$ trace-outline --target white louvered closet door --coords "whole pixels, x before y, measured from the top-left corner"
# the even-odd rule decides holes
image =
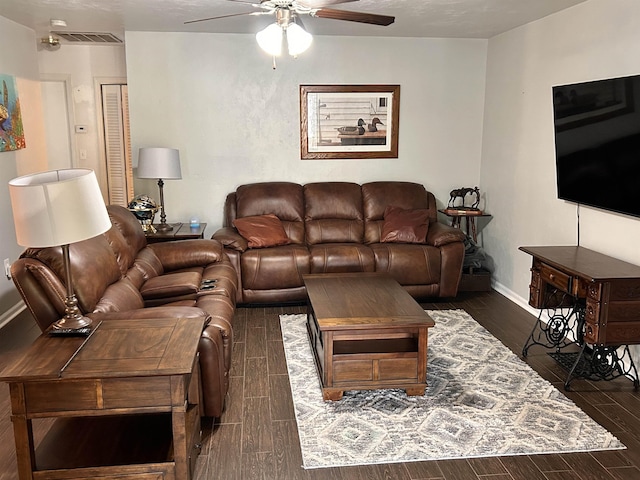
[[[133,181],[133,174],[131,153],[127,85],[102,85],[102,103],[104,127],[104,133],[109,203],[126,207],[129,201],[134,196]]]

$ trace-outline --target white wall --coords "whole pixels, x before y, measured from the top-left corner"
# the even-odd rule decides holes
[[[577,241],[577,205],[557,199],[555,180],[555,160],[551,86],[640,73],[640,57],[636,51],[640,41],[640,3],[636,0],[590,0],[572,8],[492,38],[489,42],[487,68],[487,84],[481,171],[481,188],[486,192],[488,209],[494,216],[484,233],[485,249],[495,259],[496,271],[494,277],[502,289],[527,303],[531,258],[516,249],[524,245],[575,245]],[[581,206],[580,211],[580,245],[640,265],[640,252],[636,240],[640,235],[640,219]]]
[[[478,184],[485,83],[486,40],[316,37],[311,48],[297,59],[282,57],[273,71],[270,57],[260,51],[252,35],[238,35],[126,32],[126,49],[134,166],[137,162],[137,148],[145,146],[162,146],[179,148],[181,157],[183,179],[166,181],[164,189],[168,221],[186,221],[194,214],[209,223],[205,236],[210,236],[221,224],[224,198],[242,183],[278,180],[303,183],[328,180],[362,182],[387,179],[415,181],[423,184],[446,204],[451,188]],[[401,84],[399,158],[368,160],[300,160],[299,111],[299,88],[300,84]],[[158,200],[156,182],[136,180],[136,194],[147,193]]]
[[[7,182],[13,178],[36,171],[46,160],[46,150],[43,140],[44,126],[42,122],[42,113],[36,51],[36,39],[33,31],[0,16],[0,44],[4,46],[0,51],[0,73],[15,76],[20,103],[25,135],[26,148],[10,152],[0,152],[0,246],[0,267],[5,257],[14,262],[23,249],[17,245]],[[3,321],[3,312],[13,308],[20,298],[11,280],[5,279],[3,267],[0,276],[0,325]]]
[[[54,52],[43,50],[38,53],[38,63],[40,74],[43,79],[65,80],[70,83],[70,91],[72,110],[69,116],[74,161],[72,166],[95,169],[104,196],[108,199],[107,192],[106,167],[101,156],[99,140],[100,136],[96,103],[99,93],[95,91],[95,79],[122,79],[126,82],[125,48],[121,45],[76,45],[63,43],[60,49]],[[86,133],[77,134],[74,130],[75,125],[87,126]],[[80,150],[86,151],[86,158],[81,158]]]

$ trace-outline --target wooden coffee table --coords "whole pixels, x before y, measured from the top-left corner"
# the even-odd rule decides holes
[[[89,338],[77,337],[55,338],[42,334],[20,358],[1,373],[0,380],[9,383],[19,479],[77,479],[84,478],[153,480],[163,478],[190,479],[200,447],[199,373],[197,349],[204,321],[190,319],[173,319],[109,320],[102,322]],[[36,449],[34,444],[32,420],[46,417],[57,418]]]
[[[426,387],[427,348],[428,330],[435,323],[422,308],[397,282],[387,275],[375,273],[347,273],[343,274],[315,274],[303,276],[309,300],[309,306],[307,326],[323,393],[324,400],[340,400],[345,390],[381,389],[392,388],[404,389],[408,395],[423,395]]]

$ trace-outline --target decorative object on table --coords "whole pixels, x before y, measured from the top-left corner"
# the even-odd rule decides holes
[[[300,85],[301,137],[301,159],[390,158],[398,158],[398,146],[400,85]]]
[[[474,187],[464,187],[452,190],[450,193],[450,198],[446,209],[469,211],[482,213],[478,208],[480,200],[480,192],[478,186]],[[468,195],[473,196],[473,202],[471,206],[465,206],[465,200]],[[456,202],[459,198],[462,201],[456,206]]]
[[[139,221],[145,234],[150,233],[156,233],[156,229],[153,225],[153,221],[158,208],[156,202],[152,198],[145,194],[136,196],[128,205],[128,208]]]
[[[160,195],[160,203],[161,221],[157,228],[158,232],[167,232],[173,230],[173,226],[166,223],[165,205],[163,193],[164,179],[181,179],[181,173],[179,153],[178,149],[157,147],[144,147],[139,149],[137,177],[142,179],[149,178],[157,178]]]
[[[26,147],[19,99],[14,76],[0,74],[0,152],[18,150]]]
[[[339,466],[499,456],[578,452],[625,449],[624,445],[611,433],[594,421],[561,392],[531,368],[463,310],[428,310],[427,314],[435,320],[436,326],[429,331],[429,360],[425,396],[407,396],[401,389],[348,391],[339,402],[323,402],[306,328],[307,315],[281,315],[280,321],[304,468],[326,468]]]
[[[200,221],[198,217],[197,216],[193,216],[190,220],[190,227],[193,228],[198,228],[200,225]]]
[[[53,324],[54,328],[66,328],[77,329],[91,325],[91,320],[80,313],[73,286],[69,250],[69,245],[98,236],[112,227],[94,171],[87,169],[64,169],[33,174],[16,178],[8,182],[18,245],[29,247],[47,247],[62,246],[67,291],[64,317]]]

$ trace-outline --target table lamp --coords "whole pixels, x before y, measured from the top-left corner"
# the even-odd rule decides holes
[[[160,197],[161,223],[155,228],[160,232],[167,232],[173,230],[172,226],[166,223],[166,218],[163,193],[164,179],[181,179],[181,174],[179,152],[177,149],[157,147],[144,147],[139,149],[137,177],[143,179],[157,178],[159,187]]]
[[[69,244],[95,237],[107,231],[112,226],[94,171],[89,169],[65,169],[37,173],[16,178],[8,182],[17,240],[20,246],[38,248],[62,246],[63,259],[66,278],[65,316],[52,324],[55,329],[76,329],[88,326],[92,320],[81,314],[73,287],[69,253]]]

